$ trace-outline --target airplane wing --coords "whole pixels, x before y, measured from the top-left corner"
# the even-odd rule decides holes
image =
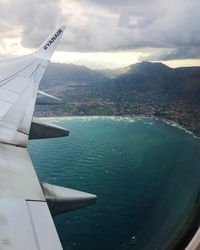
[[[51,215],[55,215],[89,205],[96,201],[96,196],[78,191],[39,182],[31,160],[26,149],[27,145],[28,139],[39,139],[63,136],[67,136],[70,133],[66,130],[57,126],[45,123],[33,118],[33,114],[38,92],[39,83],[45,71],[51,57],[65,28],[61,27],[48,38],[35,53],[0,63],[0,249],[11,250],[58,250],[62,249]],[[51,98],[55,101],[55,97],[39,92],[40,95],[44,94],[46,98]]]

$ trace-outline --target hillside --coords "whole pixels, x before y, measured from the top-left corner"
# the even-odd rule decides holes
[[[62,86],[67,85],[70,83],[77,83],[77,85],[81,85],[86,84],[84,85],[96,84],[100,83],[108,78],[104,76],[104,75],[88,68],[84,66],[78,66],[73,64],[69,64],[51,63],[48,67],[42,80],[42,84],[40,85],[42,89],[45,89],[57,86]]]
[[[37,107],[37,115],[44,116],[83,115],[130,115],[155,116],[171,120],[188,129],[200,137],[200,113],[199,109],[200,101],[200,67],[171,68],[161,63],[141,62],[112,72],[108,78],[108,71],[95,71],[83,66],[60,64],[51,64],[41,82],[41,88],[47,92],[55,95],[63,99],[64,104],[60,106],[42,107]]]

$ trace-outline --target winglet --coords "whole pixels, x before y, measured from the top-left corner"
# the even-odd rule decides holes
[[[59,41],[65,29],[65,26],[62,26],[58,29],[44,41],[37,51],[34,54],[39,57],[41,57],[47,60],[49,60],[51,57],[53,53],[56,48]]]

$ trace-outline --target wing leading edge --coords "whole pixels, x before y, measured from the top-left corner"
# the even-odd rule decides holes
[[[54,186],[46,183],[40,183],[35,172],[33,165],[26,148],[28,139],[47,138],[59,136],[66,136],[70,133],[62,128],[37,121],[33,117],[34,109],[38,92],[39,83],[45,71],[49,61],[64,31],[63,25],[47,39],[35,53],[25,56],[0,63],[0,166],[0,249],[11,250],[58,250],[62,249],[51,215],[54,215],[86,206],[92,204],[96,201],[96,196],[94,195]],[[45,98],[54,98],[45,94]]]

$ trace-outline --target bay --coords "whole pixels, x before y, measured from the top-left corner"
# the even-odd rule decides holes
[[[50,118],[46,121],[70,129],[70,137],[41,140],[34,140],[29,142],[28,149],[40,180],[53,184],[96,194],[98,199],[95,205],[55,217],[54,220],[64,249],[90,250],[131,249],[141,250],[146,249],[162,249],[167,245],[176,243],[185,232],[192,228],[194,219],[199,213],[200,148],[200,141],[182,129],[151,118],[97,117],[68,117],[64,118]]]

